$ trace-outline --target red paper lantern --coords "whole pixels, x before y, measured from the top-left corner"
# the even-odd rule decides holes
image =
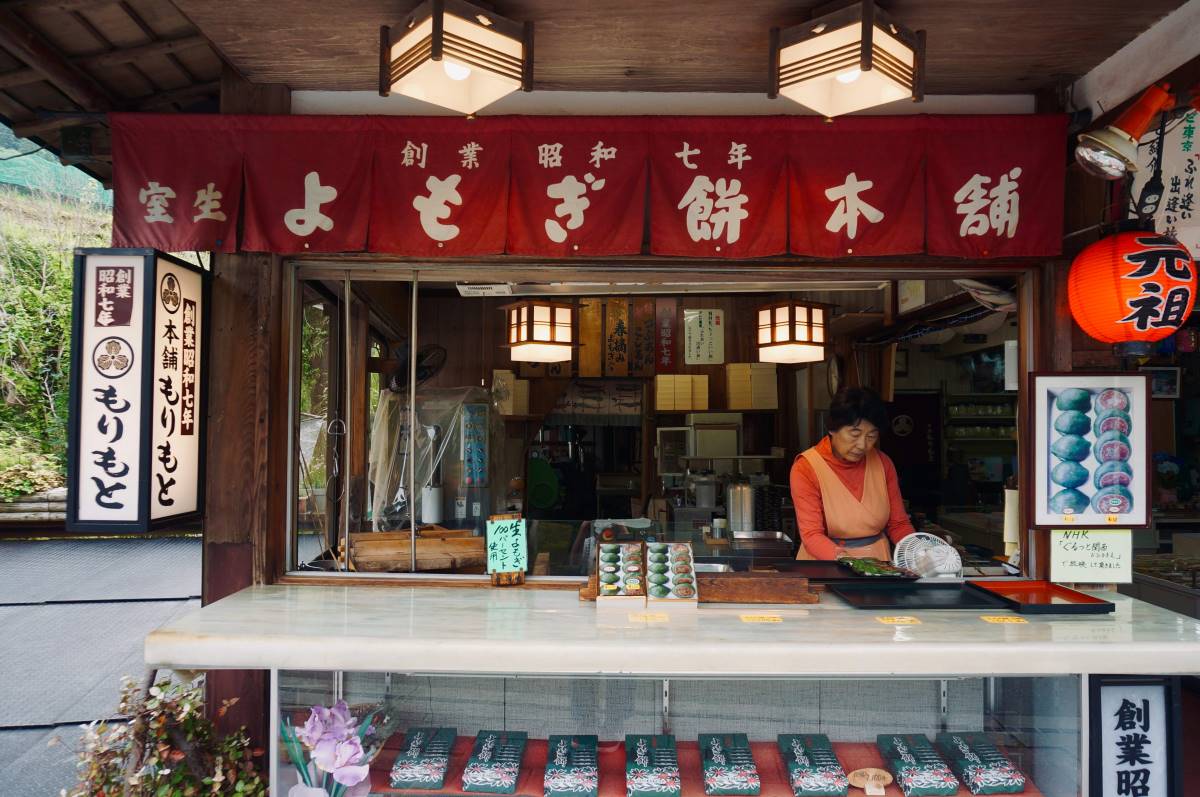
[[[1196,270],[1190,252],[1173,238],[1150,232],[1119,232],[1087,247],[1075,259],[1069,272],[1068,289],[1070,310],[1075,321],[1091,337],[1106,343],[1153,342],[1168,337],[1186,322],[1194,304],[1197,285]]]

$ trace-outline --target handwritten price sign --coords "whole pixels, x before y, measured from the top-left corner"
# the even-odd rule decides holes
[[[528,553],[526,519],[514,519],[488,520],[486,527],[487,553],[487,573],[497,573],[523,572],[528,570]]]

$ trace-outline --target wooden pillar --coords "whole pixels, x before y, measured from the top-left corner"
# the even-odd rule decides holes
[[[248,586],[271,582],[280,572],[285,541],[287,421],[286,359],[283,347],[283,266],[281,257],[268,254],[218,254],[213,257],[209,355],[208,436],[202,582],[203,603],[208,604]],[[239,701],[217,724],[226,731],[245,725],[256,747],[267,747],[267,674],[262,671],[211,671],[207,678],[207,706],[212,717],[228,698]],[[226,67],[222,76],[221,107],[222,113],[289,113],[290,93],[286,86],[254,86]]]

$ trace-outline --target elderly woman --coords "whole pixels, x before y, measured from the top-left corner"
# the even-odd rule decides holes
[[[881,429],[887,422],[886,408],[879,396],[867,388],[847,388],[836,393],[829,409],[829,432],[819,443],[796,457],[790,473],[791,494],[795,508],[801,544],[796,559],[832,560],[843,556],[891,559],[891,544],[915,531],[903,506],[895,467],[890,459],[877,449]]]

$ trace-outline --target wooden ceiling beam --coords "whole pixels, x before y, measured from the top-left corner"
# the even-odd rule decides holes
[[[132,63],[147,57],[173,54],[181,51],[209,45],[204,36],[194,35],[174,39],[158,41],[139,46],[115,50],[93,55],[69,59],[76,67],[97,68],[110,67],[128,63]],[[35,83],[46,79],[46,75],[35,69],[23,68],[0,74],[0,90],[7,88]]]
[[[38,72],[72,101],[86,111],[102,111],[115,110],[118,106],[116,99],[93,78],[76,65],[70,62],[39,33],[16,14],[9,10],[0,10],[0,46]]]
[[[56,10],[64,12],[81,11],[115,5],[118,0],[0,0],[0,10],[10,10],[28,8],[36,8],[40,10]]]
[[[220,81],[208,81],[161,92],[136,99],[131,102],[139,109],[151,109],[195,99],[206,96],[216,97],[220,90]]]

